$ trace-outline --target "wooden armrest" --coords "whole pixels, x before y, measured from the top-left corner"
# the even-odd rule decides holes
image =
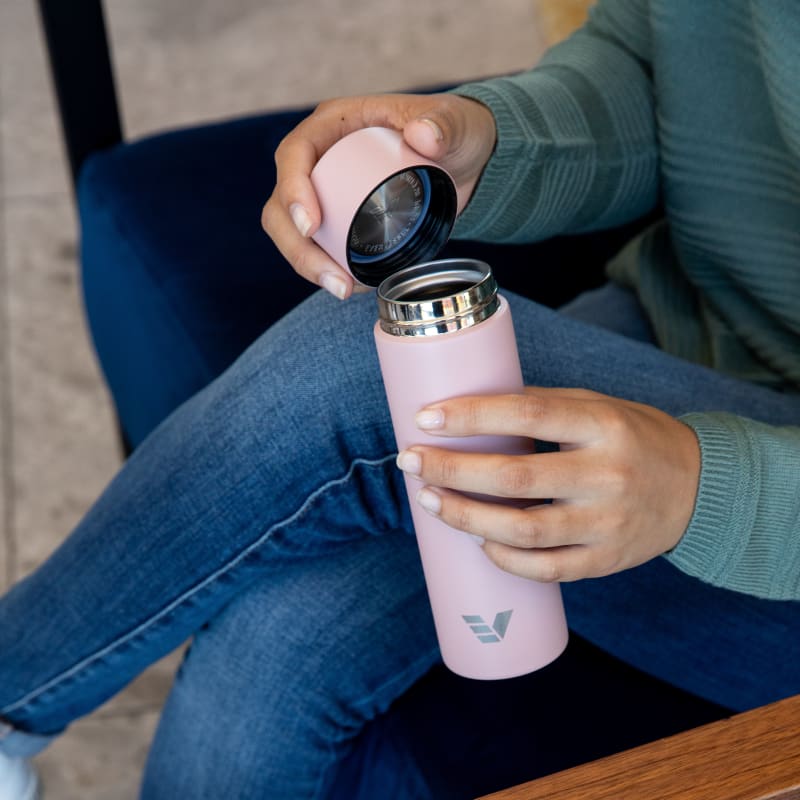
[[[620,800],[626,798],[645,800],[787,800],[800,798],[800,694],[793,697],[612,756],[486,796],[480,800],[538,800],[560,798],[572,800]]]

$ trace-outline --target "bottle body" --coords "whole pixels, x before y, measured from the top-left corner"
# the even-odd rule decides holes
[[[470,535],[453,529],[421,509],[413,499],[422,483],[406,475],[406,485],[439,642],[445,664],[457,674],[478,679],[507,678],[531,672],[554,660],[565,648],[568,634],[559,585],[533,582],[505,572],[489,560],[478,543]],[[498,298],[497,308],[488,317],[465,328],[427,336],[394,336],[378,323],[375,328],[375,340],[399,450],[417,443],[463,451],[517,453],[531,452],[532,441],[510,437],[467,437],[458,439],[429,436],[414,425],[415,412],[427,404],[462,395],[522,392],[523,384],[510,310],[504,298]]]

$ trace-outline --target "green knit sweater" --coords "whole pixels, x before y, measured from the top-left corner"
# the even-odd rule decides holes
[[[660,345],[668,352],[740,378],[795,392],[800,391],[800,2],[790,0],[601,0],[584,28],[549,52],[536,68],[520,75],[462,86],[455,92],[484,102],[495,115],[498,133],[497,147],[456,230],[458,236],[502,242],[518,242],[617,225],[644,215],[661,199],[667,217],[630,244],[609,266],[610,277],[635,288],[651,319]],[[666,557],[680,569],[713,584],[769,598],[800,599],[800,427],[776,427],[721,413],[694,413],[682,418],[698,435],[703,457],[699,492],[692,520],[679,545]]]

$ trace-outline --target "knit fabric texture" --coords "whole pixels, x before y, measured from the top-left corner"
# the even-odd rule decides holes
[[[549,51],[537,67],[522,74],[461,86],[455,92],[487,104],[496,118],[498,137],[495,151],[456,229],[457,236],[501,242],[516,242],[610,227],[641,217],[662,202],[666,216],[631,243],[609,264],[609,277],[635,289],[652,322],[660,346],[668,352],[738,378],[793,392],[800,390],[800,6],[793,0],[715,0],[600,0],[583,29]],[[681,569],[716,585],[775,599],[800,599],[800,427],[772,427],[730,415],[702,413],[682,418],[697,433],[702,453],[701,481],[692,521],[680,543],[667,557]]]

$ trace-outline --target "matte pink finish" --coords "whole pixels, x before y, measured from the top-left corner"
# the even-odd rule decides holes
[[[398,172],[420,166],[440,166],[422,156],[406,144],[400,132],[382,127],[372,127],[359,130],[345,136],[324,153],[312,171],[311,178],[322,212],[322,223],[312,238],[339,264],[349,272],[347,255],[349,230],[357,211],[373,191],[389,177]]]
[[[495,567],[472,537],[449,527],[420,508],[413,498],[422,484],[417,479],[405,478],[441,651],[446,666],[464,677],[483,679],[507,678],[532,672],[554,660],[565,649],[568,634],[559,585],[539,583],[514,576]],[[500,309],[480,324],[453,333],[424,337],[404,337],[388,335],[376,324],[375,337],[398,446],[401,450],[413,444],[430,444],[464,451],[517,453],[531,451],[531,440],[508,437],[472,437],[457,439],[430,436],[419,430],[414,423],[415,412],[427,404],[460,395],[522,392],[523,384],[510,310],[502,297]],[[498,642],[482,643],[463,616],[479,616],[490,628],[497,613],[513,609],[507,630]]]

